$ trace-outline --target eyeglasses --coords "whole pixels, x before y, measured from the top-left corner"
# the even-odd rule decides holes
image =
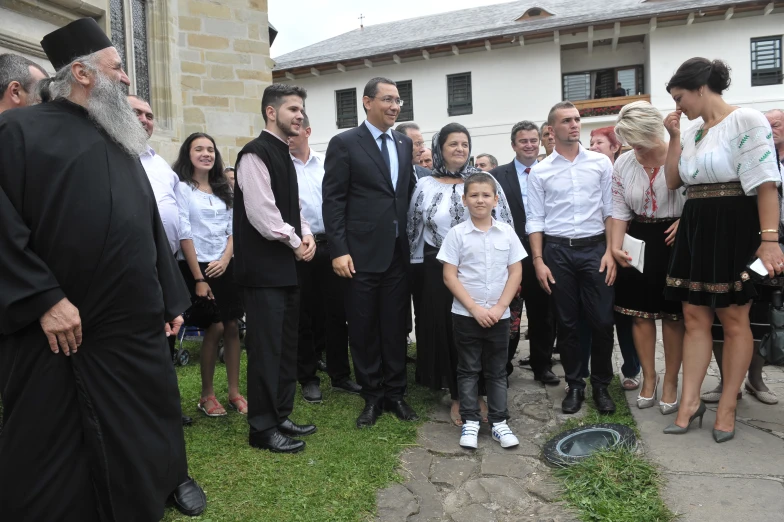
[[[404,106],[404,100],[403,100],[399,98],[393,98],[388,96],[378,99],[383,103],[389,105],[393,104],[393,103],[400,107]],[[368,97],[371,99],[375,99],[377,97],[373,96]]]
[[[417,141],[413,143],[414,146],[418,148],[423,146],[425,143],[425,141]]]

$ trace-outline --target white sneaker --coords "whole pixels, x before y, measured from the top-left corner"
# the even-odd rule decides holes
[[[494,423],[492,429],[492,438],[500,443],[502,448],[510,448],[519,445],[519,441],[508,426],[506,420],[498,423]]]
[[[466,421],[462,428],[462,432],[459,444],[460,446],[465,448],[476,449],[478,445],[478,441],[477,440],[480,427],[480,423],[477,421]]]

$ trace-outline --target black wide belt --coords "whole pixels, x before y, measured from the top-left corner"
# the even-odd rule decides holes
[[[328,241],[327,235],[325,233],[322,233],[318,234],[314,234],[314,239],[316,243],[323,243]]]
[[[606,240],[605,234],[598,234],[600,235],[582,238],[567,238],[555,236],[544,235],[545,241],[548,242],[574,247],[590,245],[605,242]]]

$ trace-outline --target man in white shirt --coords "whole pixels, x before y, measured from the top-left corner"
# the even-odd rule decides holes
[[[149,145],[147,150],[139,157],[152,187],[163,226],[173,255],[179,250],[179,225],[178,210],[176,198],[176,189],[179,182],[179,178],[164,159],[155,153]],[[135,95],[129,95],[127,99],[149,137],[154,133],[154,115],[148,102]],[[182,414],[183,425],[189,425],[193,422],[191,418]],[[173,352],[176,336],[169,336],[167,339]]]
[[[332,269],[329,245],[325,232],[322,210],[322,185],[324,174],[324,156],[309,148],[309,138],[312,131],[307,113],[305,113],[300,134],[289,138],[289,149],[297,174],[302,215],[309,224],[316,243],[316,252],[311,262],[297,261],[300,291],[300,309],[297,372],[304,400],[311,403],[321,403],[320,380],[316,373],[322,350],[326,352],[327,372],[334,390],[358,395],[362,388],[350,379],[350,368],[348,356],[348,332],[341,280]]]
[[[591,378],[594,402],[601,413],[612,413],[616,409],[607,389],[613,377],[611,356],[613,348],[613,289],[616,267],[609,247],[611,243],[606,222],[612,215],[612,196],[611,192],[612,164],[605,155],[586,150],[580,144],[580,113],[570,102],[560,102],[551,109],[548,120],[555,137],[555,151],[534,167],[528,177],[526,213],[526,226],[538,282],[554,299],[558,324],[559,348],[569,390],[562,404],[563,413],[577,413],[584,400],[585,381],[580,377],[582,360],[578,339],[578,318],[581,306],[591,323],[593,337]]]

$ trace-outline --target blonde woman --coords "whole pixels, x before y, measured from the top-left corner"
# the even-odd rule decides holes
[[[662,332],[665,355],[665,372],[659,405],[662,414],[674,413],[678,408],[677,393],[679,372],[682,359],[684,329],[681,302],[664,300],[664,291],[671,250],[676,234],[685,199],[683,193],[667,188],[664,166],[669,146],[664,140],[665,131],[660,113],[648,102],[640,101],[626,105],[620,112],[615,129],[617,138],[634,149],[620,156],[614,165],[613,184],[613,210],[612,229],[613,255],[620,267],[616,284],[615,311],[633,318],[633,333],[634,343],[642,369],[644,380],[636,404],[640,409],[655,406],[659,391],[659,378],[655,370],[656,319],[662,319]],[[629,265],[630,257],[621,247],[628,227],[629,236],[645,241],[644,272],[640,272]]]

